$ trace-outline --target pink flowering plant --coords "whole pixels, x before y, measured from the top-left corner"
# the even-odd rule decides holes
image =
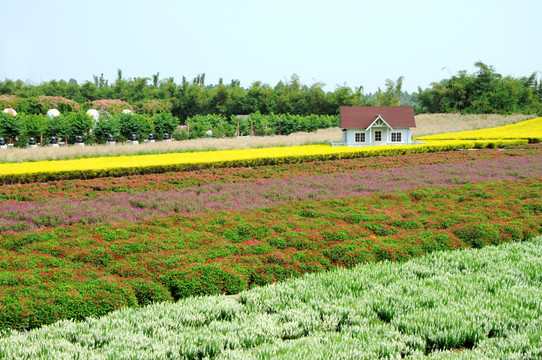
[[[172,105],[169,100],[160,100],[152,99],[154,100],[143,101],[137,104],[136,104],[138,112],[149,115],[154,115],[166,111],[171,110]]]
[[[0,110],[6,109],[7,108],[11,108],[17,110],[15,111],[19,111],[20,101],[20,100],[17,96],[13,95],[0,95]]]
[[[115,114],[121,113],[123,109],[128,109],[132,111],[135,111],[134,107],[130,104],[122,100],[118,99],[102,99],[96,100],[91,102],[91,106],[89,107],[99,110],[104,110],[109,112]]]

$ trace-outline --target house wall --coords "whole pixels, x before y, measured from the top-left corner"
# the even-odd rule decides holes
[[[403,145],[411,143],[411,128],[397,128],[392,131],[386,127],[383,128],[379,127],[373,127],[368,130],[362,128],[358,129],[347,129],[347,131],[343,132],[343,141],[346,146],[369,146],[374,145],[374,131],[382,131],[382,140],[381,145]],[[392,138],[391,133],[400,132],[401,134],[401,142],[392,142],[391,140]],[[365,142],[355,142],[355,133],[361,133],[365,134]]]
[[[353,146],[367,146],[371,145],[370,140],[370,136],[369,132],[362,128],[363,129],[348,129],[345,133],[344,131],[342,136],[346,138],[342,141],[346,144],[344,145]],[[355,133],[361,133],[365,134],[365,142],[361,143],[359,142],[355,142]]]

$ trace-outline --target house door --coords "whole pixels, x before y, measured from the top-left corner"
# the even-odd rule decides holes
[[[381,145],[382,143],[382,131],[378,130],[376,130],[375,132],[374,130],[374,134],[373,143],[375,145]]]

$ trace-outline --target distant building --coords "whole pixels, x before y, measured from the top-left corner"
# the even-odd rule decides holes
[[[364,146],[387,145],[403,145],[412,144],[411,135],[411,129],[416,127],[413,109],[411,106],[393,106],[371,107],[362,107],[344,106],[340,108],[340,126],[342,129],[342,140],[344,146]]]

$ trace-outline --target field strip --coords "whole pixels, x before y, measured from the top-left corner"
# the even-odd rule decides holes
[[[525,139],[534,142],[542,142],[542,116],[534,119],[524,121],[513,124],[498,127],[467,131],[423,136],[415,138],[421,141],[442,140],[484,140],[493,139],[497,140],[510,139]]]
[[[293,359],[310,358],[340,359],[407,358],[538,358],[542,349],[540,333],[542,294],[538,270],[542,265],[542,238],[533,241],[459,252],[439,252],[403,263],[386,262],[359,266],[351,270],[338,269],[243,292],[238,297],[214,296],[186,298],[176,303],[162,303],[139,309],[122,309],[101,318],[88,318],[83,322],[63,321],[26,333],[12,331],[0,339],[0,355],[4,358],[62,359],[81,358],[105,359],[112,358],[222,358],[238,359],[269,358]]]
[[[211,167],[238,166],[246,166],[315,160],[336,159],[343,158],[439,151],[467,148],[494,146],[504,146],[527,142],[526,140],[470,141],[433,141],[427,144],[419,145],[398,145],[371,147],[332,147],[328,145],[317,145],[248,149],[199,152],[144,155],[46,161],[2,164],[0,168],[0,182],[7,183],[33,181],[43,181],[67,178],[83,178],[107,176],[118,176],[138,173],[189,170]]]
[[[286,201],[317,200],[338,197],[366,195],[378,192],[404,191],[424,187],[445,187],[477,182],[534,178],[542,178],[542,155],[513,158],[504,158],[495,160],[460,163],[412,166],[385,170],[369,170],[340,174],[332,174],[294,178],[285,178],[226,184],[209,184],[167,191],[148,190],[131,193],[117,193],[102,195],[94,199],[74,199],[66,198],[61,201],[57,198],[46,201],[9,201],[0,210],[0,231],[34,230],[44,226],[60,226],[78,223],[99,223],[115,221],[125,221],[134,222],[176,213],[195,214],[221,210],[244,210],[268,206],[275,206]]]

